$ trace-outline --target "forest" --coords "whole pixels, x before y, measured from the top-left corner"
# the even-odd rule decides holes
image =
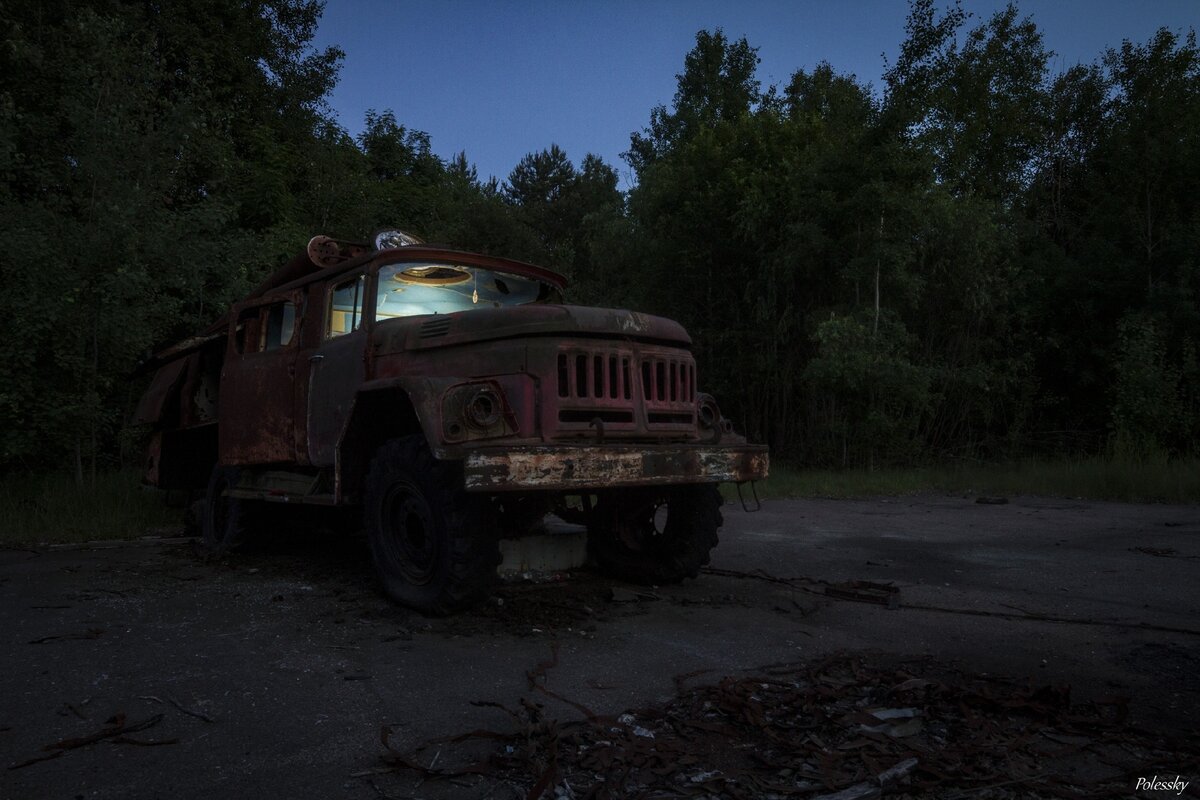
[[[1013,4],[984,20],[929,0],[912,0],[902,44],[877,87],[823,62],[779,85],[762,85],[754,43],[702,30],[682,59],[673,101],[650,110],[624,156],[635,180],[623,193],[614,164],[537,141],[505,179],[480,179],[467,153],[441,159],[428,136],[384,108],[366,113],[361,134],[352,135],[327,106],[343,53],[313,46],[323,7],[317,0],[41,0],[0,6],[0,202],[3,344],[0,350],[0,474],[68,471],[80,478],[138,463],[140,432],[127,423],[145,380],[135,369],[152,352],[210,324],[235,299],[319,233],[357,240],[393,224],[433,241],[538,263],[568,275],[572,302],[639,309],[679,319],[694,337],[702,384],[752,440],[768,443],[781,464],[861,468],[1082,455],[1152,460],[1200,456],[1200,56],[1194,33],[1162,29],[1147,42],[1116,42],[1090,62],[1057,72],[1036,23]]]

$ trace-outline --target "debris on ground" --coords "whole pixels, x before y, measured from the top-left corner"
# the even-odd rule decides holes
[[[1129,548],[1129,552],[1135,552],[1158,557],[1192,559],[1200,559],[1200,556],[1180,554],[1178,550],[1168,547],[1162,548],[1147,546],[1139,546],[1137,547]]]
[[[129,723],[124,712],[119,712],[106,721],[107,727],[97,732],[85,736],[64,739],[48,744],[41,748],[44,754],[9,766],[9,770],[21,769],[37,763],[59,757],[68,751],[89,746],[106,740],[116,744],[126,744],[144,746],[155,746],[177,744],[179,739],[157,740],[134,739],[128,735],[141,732],[158,725],[163,719],[164,715],[160,713],[136,723]]]
[[[746,677],[727,676],[715,683],[689,686],[698,674],[677,676],[678,695],[665,705],[602,716],[545,688],[546,673],[557,664],[557,648],[551,657],[529,672],[530,688],[567,703],[583,717],[560,722],[545,705],[523,697],[515,709],[491,702],[480,703],[505,710],[513,721],[512,731],[478,730],[430,741],[409,752],[393,747],[390,728],[382,731],[385,764],[399,771],[412,771],[427,781],[472,778],[506,786],[529,799],[567,797],[600,799],[638,797],[798,798],[802,800],[860,800],[884,796],[950,798],[969,791],[971,798],[1105,798],[1127,793],[1137,775],[1200,772],[1200,744],[1130,726],[1126,701],[1118,696],[1072,703],[1070,687],[967,674],[926,659],[901,661],[873,656],[838,654],[818,662],[770,665]]]
[[[187,715],[201,720],[210,724],[216,722],[212,717],[200,711],[186,707],[173,697],[167,697],[167,701],[178,710]],[[154,702],[160,704],[164,703],[162,699],[156,696],[150,695],[138,697],[141,699]]]
[[[890,609],[895,609],[899,607],[899,590],[895,585],[859,580],[852,580],[839,583],[826,585],[823,592],[828,596],[844,599],[883,605]]]
[[[73,633],[57,635],[51,635],[31,640],[27,643],[35,645],[42,644],[54,641],[89,640],[97,639],[105,633],[104,629],[92,627],[81,633]]]
[[[437,620],[433,624],[432,632],[448,635],[500,634],[522,636],[565,634],[590,634],[596,630],[597,624],[646,613],[646,602],[662,599],[659,595],[642,589],[631,589],[615,585],[612,580],[579,570],[551,583],[503,583],[497,586],[490,601],[474,609],[468,614]]]
[[[656,601],[661,599],[660,595],[648,591],[632,589],[624,587],[612,586],[609,591],[609,598],[611,602],[618,603],[635,603],[645,601]]]

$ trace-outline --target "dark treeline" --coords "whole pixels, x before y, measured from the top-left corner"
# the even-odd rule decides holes
[[[1132,456],[1195,455],[1200,449],[1200,55],[1194,37],[1163,30],[1146,43],[1126,43],[1057,75],[1036,25],[1013,6],[984,21],[914,0],[900,53],[876,88],[823,63],[779,86],[761,86],[752,44],[703,31],[684,60],[672,106],[655,108],[625,155],[637,183],[622,194],[614,167],[589,154],[576,164],[556,146],[529,153],[504,180],[481,180],[464,153],[446,162],[390,112],[369,112],[357,138],[338,125],[326,104],[342,53],[311,46],[322,8],[317,0],[46,0],[0,6],[0,146],[4,345],[0,353],[0,470],[70,467],[79,473],[115,465],[134,443],[124,425],[141,384],[127,377],[146,353],[209,324],[230,302],[318,232],[355,239],[391,223],[433,240],[541,263],[568,274],[576,302],[633,307],[678,318],[692,331],[705,383],[739,425],[782,457],[810,464],[852,465],[1113,452]]]

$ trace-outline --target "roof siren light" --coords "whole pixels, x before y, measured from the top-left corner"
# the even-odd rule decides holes
[[[376,233],[374,237],[375,250],[384,250],[395,249],[407,246],[421,244],[422,240],[414,235],[402,231],[398,229],[385,229]]]

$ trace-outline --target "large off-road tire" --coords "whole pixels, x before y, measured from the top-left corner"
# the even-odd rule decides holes
[[[203,502],[201,524],[204,548],[212,555],[222,555],[237,549],[245,544],[255,510],[253,502],[225,496],[225,490],[237,486],[241,473],[237,468],[217,465],[213,469]]]
[[[710,552],[718,543],[718,530],[723,523],[721,511],[722,499],[715,484],[696,484],[650,489],[632,489],[600,496],[588,523],[588,553],[598,567],[611,576],[639,584],[669,584],[697,576],[701,567],[709,563]]]
[[[391,440],[376,452],[367,478],[364,502],[365,525],[375,568],[384,589],[393,600],[429,615],[446,615],[469,607],[487,597],[495,581],[500,555],[492,505],[487,500],[464,491],[461,463],[436,460],[421,435]]]

